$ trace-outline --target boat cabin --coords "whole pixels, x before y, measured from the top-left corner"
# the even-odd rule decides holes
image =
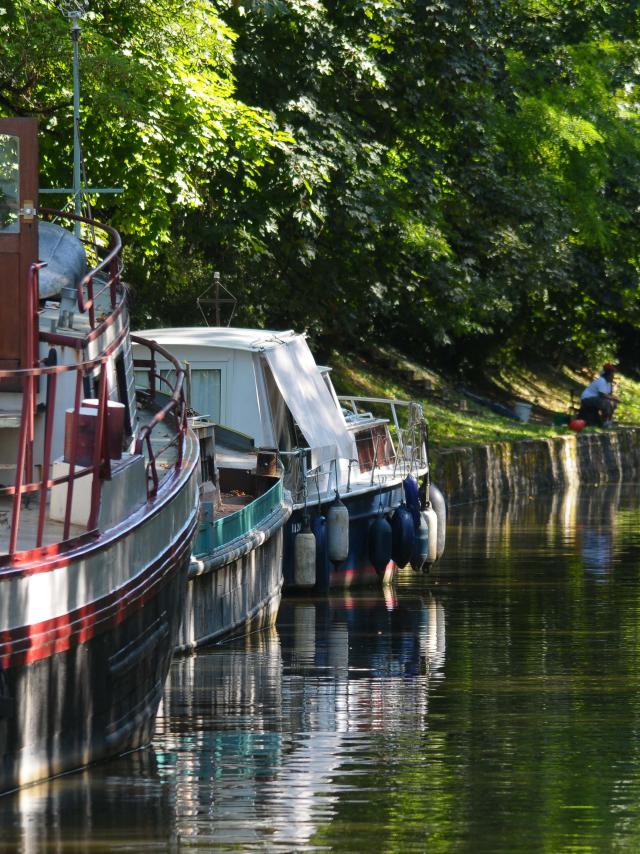
[[[168,348],[187,364],[188,397],[192,412],[246,435],[249,449],[275,449],[287,469],[286,485],[294,494],[294,500],[303,500],[305,488],[309,499],[329,493],[338,486],[340,490],[356,488],[364,476],[369,486],[374,475],[395,470],[401,462],[389,430],[390,420],[359,409],[358,398],[339,399],[331,382],[330,369],[316,365],[304,335],[289,331],[279,332],[265,330],[203,327],[144,330],[145,336]],[[240,456],[234,461],[224,449],[217,451],[219,465],[247,466],[249,458]],[[392,415],[398,430],[399,425],[394,408]]]

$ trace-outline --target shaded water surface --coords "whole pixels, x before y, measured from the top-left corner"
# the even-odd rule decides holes
[[[228,644],[173,663],[152,749],[0,799],[0,851],[41,852],[124,851],[561,852],[640,851],[640,501],[637,489],[603,488],[497,507],[477,506],[453,508],[445,558],[430,579],[404,573],[396,590],[284,602],[276,632]]]

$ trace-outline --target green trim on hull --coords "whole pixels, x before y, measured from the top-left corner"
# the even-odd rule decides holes
[[[207,542],[207,538],[202,536],[204,526],[201,526],[194,552],[195,558],[202,558],[212,551],[250,533],[255,528],[283,502],[283,489],[282,480],[278,480],[265,493],[232,514],[214,520],[208,539],[208,547],[200,544]]]

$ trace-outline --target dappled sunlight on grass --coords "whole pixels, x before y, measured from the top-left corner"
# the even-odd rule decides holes
[[[524,424],[496,414],[489,409],[471,402],[455,388],[431,372],[427,375],[432,386],[428,392],[420,385],[420,368],[404,362],[402,373],[380,365],[366,362],[360,357],[342,357],[332,359],[333,369],[332,378],[338,394],[420,400],[423,405],[429,426],[430,441],[434,446],[449,447],[470,444],[510,441],[565,435],[570,432],[567,426],[553,424],[553,413],[569,413],[572,404],[577,407],[581,391],[595,375],[588,371],[572,371],[568,369],[536,373],[523,368],[502,372],[495,384],[504,401],[522,400],[539,407],[545,412],[529,423]],[[640,383],[623,376],[618,376],[615,393],[622,399],[615,419],[621,424],[640,424]]]
[[[562,432],[567,432],[568,428],[561,428],[538,423],[522,424],[507,418],[496,415],[483,408],[466,411],[458,411],[438,405],[432,405],[426,402],[425,409],[429,425],[430,439],[433,444],[442,447],[456,446],[473,443],[486,443],[500,441],[511,441],[557,435]]]

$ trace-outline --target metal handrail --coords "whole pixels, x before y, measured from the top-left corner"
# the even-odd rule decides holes
[[[338,395],[338,401],[342,403],[350,403],[354,415],[364,417],[367,413],[358,411],[358,404],[367,404],[384,405],[390,408],[392,419],[398,440],[400,455],[404,457],[405,449],[405,435],[407,431],[400,424],[398,416],[397,408],[408,409],[413,406],[419,406],[422,413],[422,406],[414,401],[389,398],[381,398],[364,396],[348,395]],[[421,417],[424,422],[424,414]]]
[[[102,475],[108,476],[110,472],[106,446],[107,388],[107,354],[95,359],[73,365],[61,365],[0,371],[0,379],[19,377],[22,381],[22,398],[21,421],[14,485],[0,488],[0,496],[13,497],[8,553],[10,559],[27,559],[43,546],[47,490],[58,485],[67,483],[67,493],[61,544],[71,545],[74,541],[69,539],[75,482],[81,477],[94,475],[86,530],[95,533],[100,502]],[[68,461],[69,473],[56,478],[48,476],[51,463],[52,440],[57,380],[63,373],[75,373],[76,379],[74,400],[72,442]],[[95,446],[91,465],[77,473],[77,432],[84,377],[94,373],[98,368],[100,373]],[[36,381],[40,376],[50,379],[44,429],[44,446],[42,464],[43,478],[33,481],[33,454],[37,389]],[[40,500],[34,549],[17,550],[23,496],[28,496],[39,492]]]
[[[159,479],[157,471],[157,458],[171,447],[177,444],[177,457],[174,469],[179,470],[182,466],[185,439],[188,428],[186,400],[184,394],[185,367],[170,353],[156,342],[137,335],[131,335],[132,342],[145,347],[151,352],[151,360],[134,360],[134,367],[149,367],[150,391],[154,397],[156,379],[166,383],[172,391],[169,401],[157,411],[149,423],[142,427],[136,440],[135,453],[141,453],[144,446],[147,451],[147,490],[148,498],[152,498],[158,493]],[[176,419],[176,435],[158,452],[154,452],[151,442],[151,437],[154,427],[172,414]],[[160,356],[172,365],[176,373],[176,381],[174,387],[156,371],[156,354]]]
[[[402,429],[400,426],[396,406],[409,408],[411,405],[411,401],[386,398],[362,397],[350,395],[338,396],[338,401],[350,403],[354,415],[361,415],[358,411],[357,404],[362,404],[364,403],[389,406],[395,429],[398,435],[401,451],[402,449]]]
[[[0,379],[20,377],[23,388],[20,434],[14,486],[0,487],[0,496],[13,497],[13,502],[8,554],[11,560],[27,560],[43,547],[47,491],[53,487],[63,484],[68,484],[63,526],[63,537],[58,545],[70,548],[75,539],[69,539],[74,487],[77,480],[93,474],[90,508],[86,530],[97,535],[97,527],[102,481],[110,476],[110,463],[107,445],[107,371],[108,353],[95,358],[72,365],[41,365],[37,367],[11,370],[0,370]],[[150,500],[157,494],[160,483],[157,468],[157,460],[169,447],[177,445],[176,461],[172,469],[177,470],[182,466],[187,425],[186,410],[183,388],[185,371],[181,364],[161,347],[137,336],[132,336],[138,344],[144,345],[173,364],[176,371],[177,380],[170,399],[141,430],[136,442],[135,453],[141,454],[145,446],[147,453],[147,496]],[[49,476],[57,381],[60,375],[74,373],[76,377],[68,474],[54,478]],[[100,369],[96,439],[92,464],[77,472],[77,436],[84,378]],[[36,380],[45,377],[49,383],[49,404],[45,413],[44,445],[41,480],[33,480],[33,463],[34,419],[36,408]],[[40,495],[35,549],[17,551],[22,499],[36,493]],[[176,418],[176,436],[160,451],[154,451],[151,441],[154,427],[173,413]]]
[[[37,312],[39,301],[38,272],[45,264],[35,263],[30,266],[27,286],[26,337],[26,351],[32,362],[32,367],[0,371],[0,379],[20,379],[22,390],[22,404],[14,486],[0,488],[0,496],[13,497],[8,553],[10,560],[27,559],[43,547],[47,491],[54,486],[67,483],[67,495],[63,525],[62,543],[69,541],[75,481],[80,477],[94,474],[92,486],[87,530],[92,531],[96,528],[101,492],[101,473],[110,474],[108,455],[106,451],[107,381],[106,363],[109,353],[103,353],[93,359],[70,365],[48,365],[38,360],[37,343]],[[51,459],[57,380],[60,375],[73,372],[76,376],[73,416],[73,435],[68,474],[57,478],[49,477]],[[97,432],[92,464],[76,474],[77,456],[77,429],[84,377],[99,369],[100,373],[97,418]],[[42,465],[43,477],[38,481],[33,481],[36,400],[38,392],[37,379],[45,376],[48,382]],[[34,548],[18,552],[17,547],[23,496],[29,496],[39,492],[40,500]]]
[[[112,310],[116,308],[117,302],[117,291],[121,281],[120,277],[122,268],[120,260],[122,245],[120,236],[116,230],[110,226],[69,212],[62,212],[47,208],[38,208],[36,213],[48,216],[60,217],[89,225],[93,229],[97,228],[105,232],[109,237],[106,256],[77,283],[76,289],[77,293],[78,309],[81,314],[89,311],[89,322],[91,330],[96,329],[95,307],[96,301],[106,290],[110,290],[110,300]],[[94,280],[98,278],[106,273],[106,281],[104,285],[98,292],[94,293]],[[92,248],[97,252],[99,244],[91,243]],[[83,295],[87,288],[87,300]]]
[[[420,427],[425,421],[421,406],[413,401],[407,400],[350,395],[337,395],[339,403],[349,403],[355,415],[363,416],[367,413],[358,412],[358,404],[371,404],[389,406],[397,438],[397,451],[391,439],[393,455],[393,475],[395,476],[399,468],[412,469],[416,466],[428,466],[427,448]],[[301,493],[310,480],[319,476],[321,468],[311,470],[302,465],[302,471],[298,473],[298,482],[294,484],[290,483],[289,488],[296,494]],[[402,408],[408,409],[413,406],[419,406],[421,415],[418,421],[407,428],[401,427],[397,409]],[[362,473],[370,471],[369,486],[374,484],[376,471],[381,472],[385,463],[380,463],[380,436],[375,441],[374,453],[371,468],[360,469]],[[305,453],[305,449],[294,449],[290,451],[278,451],[281,457],[295,457]],[[349,460],[349,466],[346,492],[351,490],[351,465],[358,460]],[[363,417],[363,421],[348,425],[365,430],[370,424]],[[329,478],[330,489],[331,470],[325,473]],[[335,460],[328,465],[336,464]]]
[[[63,344],[81,350],[113,321],[123,306],[124,286],[120,279],[121,265],[120,261],[121,241],[117,232],[110,227],[76,215],[41,207],[37,213],[78,221],[103,230],[108,236],[108,247],[92,244],[96,254],[106,248],[106,255],[77,285],[78,308],[81,313],[89,313],[90,333],[74,337],[38,330],[39,289],[38,271],[45,264],[33,264],[29,270],[26,318],[26,340],[27,365],[21,368],[0,370],[0,379],[19,380],[22,396],[15,479],[13,485],[0,487],[0,496],[12,498],[8,555],[0,558],[0,567],[12,563],[21,564],[52,552],[59,554],[75,546],[79,540],[78,536],[70,537],[74,487],[80,477],[93,476],[86,534],[97,536],[102,482],[111,475],[107,436],[108,393],[107,362],[128,330],[127,326],[96,357],[66,365],[52,365],[38,358],[38,341]],[[149,500],[157,494],[160,483],[156,459],[170,446],[177,445],[174,470],[182,467],[187,427],[186,406],[183,389],[184,370],[176,359],[156,344],[136,337],[137,342],[160,354],[175,366],[177,378],[170,399],[140,431],[135,448],[137,454],[147,450],[147,496]],[[70,447],[67,457],[68,473],[54,478],[50,476],[56,397],[60,375],[75,373],[75,385]],[[79,412],[83,396],[84,379],[90,376],[99,379],[95,442],[91,464],[78,470],[78,440]],[[48,490],[62,484],[67,484],[66,508],[60,518],[63,522],[62,541],[44,545],[45,521]],[[39,494],[38,516],[33,547],[18,550],[22,501]],[[41,472],[41,480],[34,480],[34,443],[39,379],[47,380]],[[154,428],[172,413],[176,420],[176,434],[162,451],[154,451],[151,440]],[[95,314],[96,301],[107,288],[110,293],[111,314],[97,323]],[[104,277],[105,286],[94,294],[94,280]]]
[[[341,401],[386,404],[391,404],[401,406],[409,406],[413,401],[404,399],[384,398],[371,397],[352,395],[338,395],[338,400]]]

